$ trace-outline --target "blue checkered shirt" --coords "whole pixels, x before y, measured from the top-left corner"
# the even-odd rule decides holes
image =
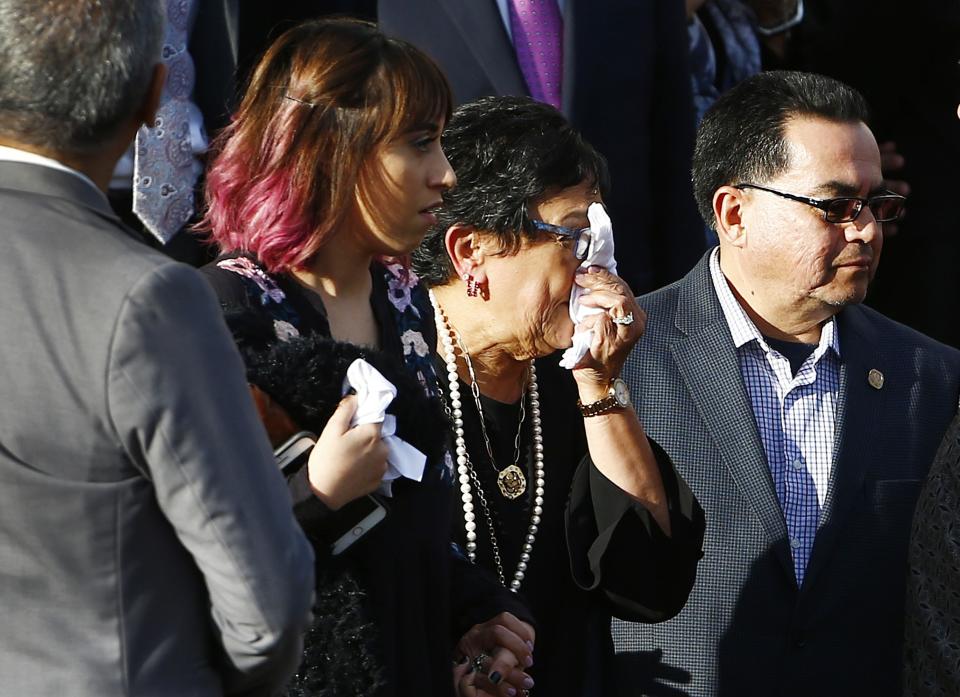
[[[794,376],[788,359],[769,345],[734,296],[720,268],[718,248],[712,255],[710,261],[711,277],[735,345],[742,377],[749,396],[775,489],[786,523],[798,587],[802,584],[805,570],[813,545],[831,473],[840,376],[840,352],[835,320],[831,318],[822,328],[819,344]]]

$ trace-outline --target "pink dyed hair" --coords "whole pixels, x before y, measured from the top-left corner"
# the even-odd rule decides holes
[[[377,179],[368,164],[378,148],[424,123],[445,121],[450,115],[452,97],[445,76],[431,59],[409,43],[384,36],[371,23],[344,19],[311,21],[287,31],[276,40],[257,65],[237,113],[213,144],[215,156],[206,176],[206,213],[198,226],[222,252],[246,251],[255,254],[267,270],[281,273],[304,266],[317,254],[332,231],[342,223],[362,189]]]

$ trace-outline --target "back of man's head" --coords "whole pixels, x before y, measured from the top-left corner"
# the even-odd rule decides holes
[[[0,0],[0,138],[47,151],[65,153],[90,153],[116,134],[119,128],[140,108],[150,84],[153,67],[160,61],[164,16],[160,0]]]
[[[817,117],[838,123],[868,122],[868,108],[865,100],[858,92],[838,81],[820,75],[791,71],[767,71],[748,78],[721,96],[707,112],[698,130],[693,161],[693,185],[700,213],[708,225],[714,227],[713,196],[719,187],[746,181],[763,183],[786,171],[789,166],[789,154],[785,136],[785,124],[794,117]]]

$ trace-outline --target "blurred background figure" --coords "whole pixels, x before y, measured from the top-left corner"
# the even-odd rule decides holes
[[[529,95],[556,105],[607,160],[614,185],[606,202],[615,221],[619,271],[634,293],[646,292],[680,278],[696,261],[706,247],[689,180],[695,123],[690,84],[683,5],[680,1],[640,0],[474,0],[470,2],[447,2],[443,0],[378,0],[379,21],[385,32],[406,38],[435,58],[448,75],[458,105],[488,95]],[[545,50],[549,60],[531,59]]]

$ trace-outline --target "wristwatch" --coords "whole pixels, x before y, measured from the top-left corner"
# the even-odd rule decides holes
[[[581,412],[584,417],[591,417],[607,413],[614,410],[626,408],[630,406],[630,393],[629,388],[624,380],[617,378],[611,383],[607,396],[588,404],[584,404],[578,399],[577,404]]]

